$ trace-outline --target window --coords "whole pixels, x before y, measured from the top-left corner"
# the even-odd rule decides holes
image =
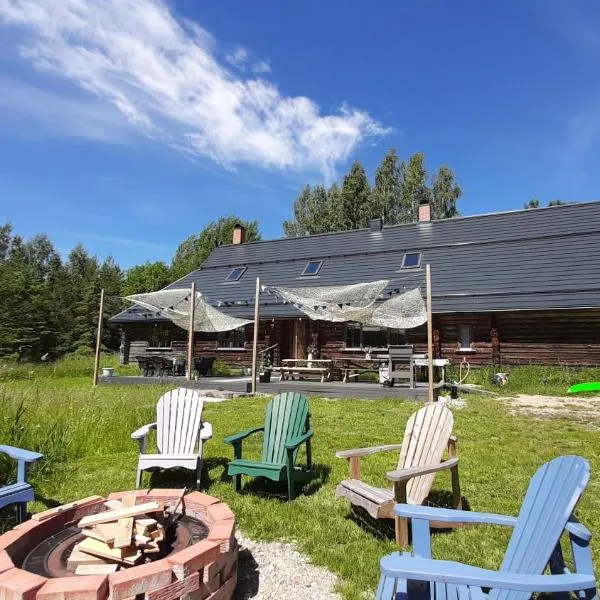
[[[324,261],[309,261],[305,267],[301,275],[304,276],[313,276],[317,275],[321,268]]]
[[[416,252],[414,253],[405,253],[403,257],[401,268],[403,269],[414,268],[419,268],[421,261],[421,252]]]
[[[460,349],[463,350],[471,350],[471,344],[473,341],[473,333],[471,325],[461,324],[458,331],[459,335]]]
[[[245,349],[246,333],[245,326],[240,328],[224,332],[219,332],[217,335],[217,344],[218,348],[227,349]]]
[[[402,330],[382,328],[370,326],[362,326],[356,323],[348,323],[346,330],[345,349],[352,349],[357,350],[369,348],[374,349],[387,349],[389,344],[395,344],[404,343]]]
[[[245,267],[236,267],[231,271],[227,277],[226,276],[225,282],[235,282],[239,280],[245,272],[247,268]]]

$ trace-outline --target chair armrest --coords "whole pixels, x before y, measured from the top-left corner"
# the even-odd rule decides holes
[[[591,574],[536,575],[493,571],[455,562],[421,558],[409,555],[392,555],[383,558],[380,563],[382,574],[391,577],[412,580],[460,585],[470,585],[487,588],[512,590],[532,593],[537,592],[553,592],[582,590],[595,587],[595,577]]]
[[[140,439],[145,438],[149,434],[151,430],[156,429],[157,423],[156,422],[145,425],[132,433],[130,437],[133,439]]]
[[[20,460],[29,463],[34,462],[42,458],[43,458],[43,454],[11,446],[5,445],[0,445],[0,452],[1,452],[16,460]]]
[[[200,431],[200,439],[204,441],[211,439],[213,435],[213,428],[211,423],[207,422],[203,422],[202,427]]]
[[[453,435],[452,434],[449,438],[449,442],[455,443],[455,445],[458,441],[458,440],[457,436]]]
[[[288,450],[296,448],[303,443],[304,443],[313,436],[314,433],[312,429],[307,432],[288,441],[285,445]]]
[[[224,443],[233,444],[244,439],[253,434],[259,432],[264,431],[264,425],[259,427],[251,428],[224,438]]]
[[[589,542],[592,537],[592,532],[588,529],[573,516],[572,515],[566,525],[565,529],[574,537],[579,539],[585,542]]]
[[[359,457],[366,456],[385,451],[400,450],[403,444],[395,444],[391,445],[385,445],[372,447],[362,448],[348,450],[336,451],[336,457],[341,458],[346,458]]]
[[[458,463],[459,458],[452,458],[438,464],[420,467],[414,467],[409,469],[405,469],[387,472],[386,477],[390,480],[396,482],[408,480],[418,476],[434,473],[455,467]]]
[[[494,514],[442,508],[427,506],[403,504],[397,504],[394,508],[395,514],[400,517],[404,517],[414,519],[420,519],[430,521],[440,521],[450,523],[472,523],[491,524],[514,527],[518,519],[514,517]]]

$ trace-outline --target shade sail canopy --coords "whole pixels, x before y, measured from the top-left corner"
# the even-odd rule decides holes
[[[299,288],[277,287],[266,287],[266,291],[277,295],[286,301],[291,303],[314,320],[323,320],[337,322],[353,321],[368,325],[402,329],[413,328],[423,324],[427,321],[426,307],[418,288],[413,289],[382,302],[376,302],[390,282],[386,279],[372,282],[340,286],[307,287]]]
[[[174,289],[126,296],[126,299],[134,303],[156,312],[170,320],[183,329],[189,330],[191,303],[191,291],[187,289]],[[213,307],[205,301],[200,293],[196,291],[194,318],[194,332],[221,332],[236,329],[251,323],[252,321],[229,316]]]

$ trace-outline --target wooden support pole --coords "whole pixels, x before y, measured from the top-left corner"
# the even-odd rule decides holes
[[[188,351],[187,362],[188,366],[187,373],[187,379],[192,381],[193,375],[193,367],[194,345],[194,329],[195,315],[196,293],[196,282],[191,282],[190,309],[190,316],[188,334]]]
[[[427,311],[427,331],[428,353],[428,402],[434,402],[433,366],[433,355],[432,310],[432,295],[431,272],[430,265],[426,264],[426,269]]]
[[[97,386],[98,382],[98,378],[100,357],[101,344],[103,325],[104,292],[104,289],[101,289],[100,296],[99,315],[98,319],[97,334],[95,356],[93,378],[93,387]]]
[[[252,352],[252,380],[251,389],[252,395],[256,393],[257,363],[258,330],[259,328],[259,312],[260,290],[260,279],[258,276],[256,279],[255,303],[254,318],[253,345]]]

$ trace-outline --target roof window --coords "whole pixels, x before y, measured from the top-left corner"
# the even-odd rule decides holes
[[[415,252],[411,253],[405,253],[403,257],[401,268],[404,269],[419,268],[421,263],[421,256],[422,256],[420,252]]]
[[[319,272],[322,266],[323,261],[309,261],[306,265],[301,275],[304,276],[316,276]]]
[[[225,282],[235,282],[239,280],[245,272],[247,268],[245,267],[237,267],[233,269],[232,270],[225,279]]]

